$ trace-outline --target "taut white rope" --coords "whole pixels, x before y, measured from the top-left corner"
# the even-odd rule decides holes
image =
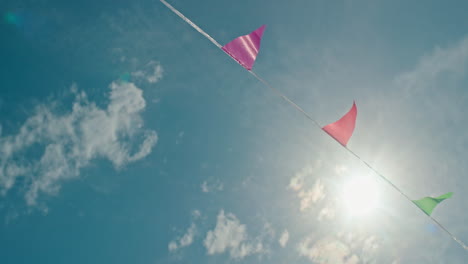
[[[251,74],[258,80],[292,106],[300,112],[322,131],[322,127],[315,119],[299,106],[277,89],[272,86],[265,80],[258,75],[252,70],[246,70]],[[204,31],[189,19],[171,5],[164,0],[160,0],[164,5],[190,25],[196,30],[203,35],[215,45],[222,50],[222,45],[220,44],[212,37]],[[370,169],[382,179],[390,185],[406,199],[409,201],[420,210],[420,208],[415,205],[410,197],[388,179],[375,169],[368,163],[358,155],[350,149],[344,146],[342,147],[362,162]],[[468,247],[460,240],[447,230],[444,226],[431,216],[427,216],[445,232],[456,242],[461,246],[468,252]],[[235,61],[238,62],[223,50],[224,54],[225,53]]]

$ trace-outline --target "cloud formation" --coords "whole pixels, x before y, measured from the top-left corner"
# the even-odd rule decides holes
[[[332,220],[334,219],[336,215],[336,211],[334,206],[324,206],[320,211],[317,219],[320,221],[327,220]]]
[[[310,205],[317,203],[317,202],[322,200],[325,196],[325,192],[324,190],[325,188],[320,179],[317,179],[314,184],[313,187],[308,190],[303,190],[299,191],[298,196],[301,200],[300,205],[300,211],[304,211],[312,206]]]
[[[312,167],[305,167],[293,177],[291,179],[288,188],[293,190],[296,191],[300,191],[304,186],[304,181],[306,176],[311,175],[313,174],[314,170]]]
[[[320,239],[314,241],[314,236],[310,236],[303,239],[297,246],[297,250],[300,256],[308,258],[312,263],[325,264],[346,264],[369,263],[376,263],[376,259],[380,243],[375,236],[368,236],[367,235],[348,232],[346,233],[339,233],[336,235],[328,235]]]
[[[192,224],[187,230],[185,234],[181,237],[177,239],[170,242],[168,246],[168,248],[170,252],[173,252],[181,248],[186,247],[192,244],[194,240],[195,232],[196,234],[196,227],[194,223],[192,223]]]
[[[352,253],[348,245],[337,239],[331,237],[325,238],[315,243],[309,237],[300,242],[297,249],[300,255],[308,258],[311,262],[319,264],[355,264],[359,263],[359,259],[356,255]]]
[[[39,194],[57,194],[63,181],[78,177],[82,168],[88,166],[93,159],[102,158],[109,160],[118,169],[131,162],[139,160],[147,156],[155,145],[158,138],[155,131],[143,129],[143,121],[140,114],[145,108],[146,104],[142,91],[132,83],[118,82],[113,82],[110,86],[109,102],[106,108],[100,108],[96,103],[89,101],[85,93],[77,91],[76,87],[71,88],[75,96],[70,113],[59,113],[55,106],[58,102],[37,107],[34,114],[27,119],[16,134],[0,137],[0,189],[4,196],[15,184],[20,177],[24,178],[24,182],[26,186],[25,198],[28,205],[36,205]]]
[[[202,192],[207,193],[212,192],[221,191],[224,189],[224,185],[218,180],[214,181],[205,181],[200,185]]]
[[[137,81],[145,81],[152,84],[157,82],[162,79],[164,72],[164,70],[160,63],[155,61],[151,61],[141,70],[139,70],[131,73],[131,76]]]
[[[397,77],[396,80],[397,84],[402,86],[409,91],[419,91],[423,89],[432,88],[438,79],[442,74],[450,74],[454,77],[463,77],[466,72],[466,68],[468,63],[468,37],[466,37],[452,46],[444,49],[440,48],[436,48],[430,55],[424,56],[414,70],[403,74]]]
[[[237,259],[241,259],[249,255],[265,252],[262,242],[250,239],[247,233],[245,225],[240,223],[236,216],[230,213],[226,214],[221,210],[217,217],[217,222],[215,228],[209,231],[208,232],[204,241],[204,245],[207,250],[207,255],[221,254],[225,252],[229,252],[231,258]]]
[[[308,189],[305,188],[305,178],[308,176],[312,176],[315,171],[315,169],[311,167],[305,167],[293,177],[291,179],[289,184],[288,189],[295,191],[300,199],[300,211],[304,211],[311,207],[314,204],[320,201],[325,198],[325,187],[322,183],[320,179],[316,180],[312,188]]]
[[[198,231],[197,233],[196,219],[197,221],[202,215],[200,211],[196,209],[194,209],[191,214],[192,218],[192,222],[190,226],[185,233],[181,236],[177,238],[172,240],[168,245],[168,249],[170,252],[174,252],[182,248],[190,246],[194,241],[196,235],[197,236]]]
[[[284,248],[287,244],[289,240],[289,234],[288,230],[284,230],[284,231],[280,237],[279,241],[278,241],[281,247]]]

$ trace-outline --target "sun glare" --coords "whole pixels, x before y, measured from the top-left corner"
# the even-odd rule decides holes
[[[375,179],[369,176],[357,176],[350,179],[343,187],[342,198],[345,207],[349,214],[350,215],[356,217],[366,216],[370,214],[377,207],[379,200],[379,194],[378,187],[375,181]]]

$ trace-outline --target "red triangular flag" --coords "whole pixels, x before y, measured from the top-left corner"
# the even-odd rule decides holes
[[[247,70],[251,70],[255,61],[260,48],[260,44],[263,33],[266,26],[262,24],[262,26],[251,33],[247,35],[241,36],[233,40],[221,48],[233,58]]]
[[[346,147],[347,144],[354,131],[357,114],[357,108],[355,102],[353,102],[353,105],[349,112],[344,115],[341,119],[322,128],[322,129],[341,144]]]

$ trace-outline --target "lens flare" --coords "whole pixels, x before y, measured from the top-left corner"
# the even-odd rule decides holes
[[[4,20],[5,20],[7,24],[16,25],[14,26],[19,26],[21,24],[21,20],[19,15],[18,15],[13,12],[7,12],[4,16]]]
[[[131,74],[127,72],[123,73],[121,76],[120,74],[119,80],[125,83],[127,83],[131,81]]]

